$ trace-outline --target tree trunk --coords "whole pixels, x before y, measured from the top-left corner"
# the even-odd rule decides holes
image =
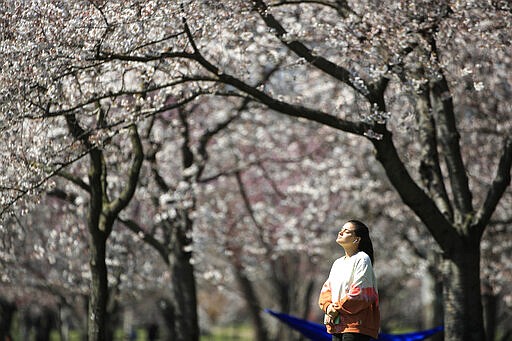
[[[107,340],[114,340],[116,330],[123,326],[122,325],[121,302],[119,301],[117,293],[119,292],[119,288],[116,286],[114,287],[110,286],[109,291],[109,300],[107,301],[106,330]],[[119,285],[120,281],[119,279],[117,283]]]
[[[484,293],[482,294],[482,298],[484,314],[484,323],[487,336],[487,341],[494,341],[496,336],[497,319],[498,319],[497,313],[498,309],[498,304],[499,300],[498,296],[493,293],[492,288],[485,280],[483,284],[484,289]]]
[[[278,295],[279,295],[278,299],[280,312],[288,314],[292,313],[291,312],[289,295],[291,292],[291,288],[292,284],[281,282],[276,283],[278,288]],[[296,340],[297,334],[295,334],[292,328],[285,327],[278,329],[277,338],[279,340],[287,341],[292,340]]]
[[[167,336],[167,340],[176,340],[175,319],[174,307],[172,302],[165,298],[162,298],[159,302],[158,306],[159,306],[165,325],[168,331]]]
[[[108,292],[108,277],[107,266],[105,261],[106,253],[106,244],[107,238],[102,231],[97,231],[91,235],[89,246],[90,258],[90,267],[92,279],[88,314],[88,341],[106,341],[106,324],[107,314]]]
[[[481,341],[486,339],[485,334],[482,315],[482,306],[480,288],[480,253],[479,242],[464,242],[460,241],[454,241],[451,253],[451,257],[443,260],[444,306],[445,340],[452,341]]]
[[[104,341],[108,339],[107,331],[109,294],[108,287],[108,269],[106,263],[106,255],[107,241],[112,229],[113,225],[119,214],[129,203],[133,196],[137,185],[144,154],[136,125],[131,125],[130,130],[132,146],[132,150],[134,157],[128,176],[127,185],[115,200],[109,201],[107,190],[108,186],[106,173],[107,169],[102,151],[97,148],[90,149],[89,182],[88,189],[90,196],[88,216],[89,242],[89,257],[91,276],[91,283],[88,316],[88,341]],[[73,119],[68,116],[69,123],[76,133],[82,136],[83,131]]]
[[[51,331],[55,324],[55,312],[49,308],[44,307],[36,318],[35,329],[35,341],[50,341],[50,335]]]
[[[10,330],[13,316],[16,310],[16,305],[8,301],[1,297],[0,298],[0,340],[5,340],[8,335],[10,338]]]
[[[199,329],[198,325],[196,287],[193,264],[192,266],[192,239],[189,237],[192,224],[191,220],[185,215],[182,224],[177,224],[169,230],[173,235],[171,242],[169,261],[172,275],[172,287],[173,295],[172,299],[174,315],[174,332],[176,341],[199,341]]]
[[[306,268],[311,266],[309,258],[306,254],[292,252],[287,254],[282,257],[278,258],[278,263],[276,267],[277,274],[275,286],[279,295],[278,299],[280,304],[279,309],[284,313],[307,319],[314,287],[314,280],[308,277],[299,279],[297,276]],[[301,334],[292,328],[285,327],[279,329],[278,336],[280,340],[287,340],[294,341],[303,339]]]
[[[382,140],[372,141],[377,151],[377,159],[383,166],[389,179],[400,195],[405,204],[414,211],[428,229],[443,251],[444,257],[442,269],[443,275],[443,288],[445,340],[454,341],[480,341],[485,340],[485,334],[483,322],[480,286],[480,240],[484,229],[482,225],[486,216],[480,215],[478,225],[469,226],[471,222],[467,221],[463,227],[462,216],[466,219],[472,216],[468,213],[462,214],[469,209],[465,206],[470,206],[471,196],[464,188],[454,195],[457,199],[458,206],[465,209],[455,215],[454,222],[447,220],[446,216],[450,212],[442,213],[431,198],[415,183],[404,166],[393,144],[391,134],[384,130]],[[508,177],[504,176],[496,184],[496,195],[509,184]],[[490,198],[486,210],[491,210],[493,202]],[[500,168],[508,169],[506,165],[506,159]],[[502,182],[506,185],[502,188],[498,187]],[[454,168],[460,171],[459,167]]]
[[[70,327],[70,322],[72,314],[69,307],[68,306],[63,304],[59,304],[58,308],[58,312],[57,327],[59,332],[60,340],[63,341],[69,341],[69,337],[71,326]]]
[[[303,299],[303,303],[304,305],[302,309],[302,318],[306,320],[308,320],[310,314],[311,308],[311,297],[313,297],[314,293],[317,290],[315,281],[312,279],[307,281],[307,285],[304,289]],[[299,341],[307,340],[307,338],[301,334],[298,340]]]
[[[431,262],[422,280],[422,307],[423,309],[421,329],[431,329],[443,325],[444,318],[443,315],[443,287],[439,269],[439,262],[431,260]],[[429,339],[432,341],[442,341],[444,337],[443,333],[437,333]]]
[[[239,264],[235,264],[233,268],[234,268],[235,274],[238,284],[247,303],[248,304],[249,312],[253,325],[255,332],[255,341],[268,341],[268,333],[263,321],[261,317],[261,310],[259,300],[251,282],[247,277],[244,272],[243,267]]]

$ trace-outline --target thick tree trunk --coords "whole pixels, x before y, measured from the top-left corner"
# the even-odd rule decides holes
[[[413,210],[426,226],[443,251],[445,259],[442,261],[445,340],[454,341],[480,341],[485,340],[480,285],[480,244],[481,236],[484,230],[484,225],[503,192],[510,182],[510,161],[506,152],[500,161],[499,175],[494,183],[483,209],[479,211],[477,219],[471,213],[471,195],[465,187],[464,181],[453,175],[452,180],[459,188],[454,193],[457,211],[452,218],[450,212],[441,212],[432,199],[412,179],[400,159],[392,141],[392,137],[390,132],[383,130],[382,140],[372,141],[377,151],[377,159],[384,166],[387,176],[400,195],[405,204]],[[453,173],[461,171],[458,158],[454,155]],[[448,141],[452,146],[454,154],[457,148],[452,141]]]
[[[486,339],[485,334],[483,320],[480,286],[480,253],[479,242],[454,242],[451,254],[451,258],[445,258],[443,262],[443,266],[445,330],[445,340],[452,341],[482,341]]]
[[[169,261],[172,273],[172,285],[173,295],[172,300],[175,320],[174,325],[175,341],[199,341],[199,327],[197,311],[197,301],[194,268],[192,264],[192,240],[189,236],[192,224],[189,218],[185,218],[182,224],[178,224],[170,230],[173,234],[170,257]]]
[[[443,287],[441,277],[440,275],[439,262],[435,262],[430,264],[426,273],[422,280],[422,320],[421,329],[431,329],[440,326],[444,324],[443,311]],[[431,341],[442,341],[444,338],[444,333],[438,333],[430,338]]]
[[[107,237],[100,231],[96,231],[91,237],[89,246],[90,258],[90,267],[92,279],[88,313],[88,341],[105,341],[107,336],[106,331],[108,292],[108,277],[107,266],[105,261],[106,253],[106,245]]]

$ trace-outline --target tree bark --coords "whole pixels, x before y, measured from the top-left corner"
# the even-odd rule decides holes
[[[498,323],[497,318],[498,303],[499,297],[492,292],[492,289],[488,288],[484,294],[483,292],[482,301],[483,305],[484,317],[484,321],[487,339],[487,341],[494,341],[496,338],[496,328]],[[487,286],[487,283],[483,284]]]
[[[454,242],[454,249],[450,258],[446,257],[443,261],[442,269],[443,273],[444,302],[445,314],[444,322],[445,326],[445,340],[454,341],[477,341],[485,340],[485,333],[482,315],[483,311],[482,308],[480,288],[480,254],[479,241],[465,241],[461,238],[456,242]]]
[[[101,226],[100,218],[103,212],[103,199],[105,194],[102,179],[106,176],[103,172],[103,165],[102,154],[100,150],[95,149],[90,152],[90,159],[89,182],[91,190],[88,216],[89,242],[89,263],[91,274],[91,282],[88,312],[88,341],[106,341],[106,321],[108,297],[108,272],[106,262],[106,245],[108,237],[108,231],[105,231],[105,226]]]
[[[483,322],[480,286],[480,245],[482,227],[471,226],[471,222],[467,218],[464,226],[453,221],[449,221],[438,209],[434,203],[411,178],[397,154],[389,132],[384,132],[382,140],[373,142],[377,152],[377,159],[383,166],[389,179],[400,195],[405,204],[415,212],[425,225],[440,246],[444,254],[443,266],[444,310],[445,339],[452,341],[472,341],[485,340],[485,334]]]
[[[444,324],[443,301],[443,283],[440,275],[439,262],[436,261],[435,263],[431,263],[428,267],[426,275],[423,279],[423,283],[425,292],[422,299],[423,310],[423,319],[421,329],[428,329],[437,327]],[[444,338],[444,333],[438,333],[431,337],[430,341],[442,341]]]
[[[250,315],[255,332],[255,341],[268,341],[268,332],[263,321],[261,317],[261,310],[260,306],[259,299],[253,286],[251,282],[247,277],[244,272],[243,268],[241,264],[235,264],[233,266],[237,282],[248,305]]]
[[[52,329],[55,325],[55,312],[48,307],[44,307],[36,318],[34,328],[35,326],[35,341],[50,341],[50,334]]]
[[[88,176],[89,184],[84,184],[82,179],[68,178],[73,182],[88,191],[90,195],[87,222],[89,233],[89,262],[91,274],[91,280],[87,322],[88,341],[104,341],[108,339],[107,328],[108,310],[108,269],[106,263],[107,240],[112,230],[113,225],[119,214],[129,203],[135,193],[144,156],[142,145],[135,125],[130,126],[130,138],[132,145],[133,160],[127,178],[127,184],[115,200],[109,200],[107,189],[107,168],[102,149],[91,144],[88,138],[88,133],[82,128],[74,115],[66,115],[68,129],[75,139],[80,140],[89,148],[89,171]],[[99,127],[103,127],[103,113],[100,107],[98,122]]]
[[[194,268],[192,264],[192,239],[190,235],[192,227],[192,221],[186,216],[181,223],[170,229],[172,234],[169,259],[172,276],[172,290],[173,294],[171,299],[175,318],[174,325],[175,341],[199,341],[199,334],[197,308],[196,285],[194,272]]]
[[[171,302],[166,298],[162,298],[159,302],[159,306],[166,327],[168,331],[167,335],[169,340],[176,340],[176,333],[174,323],[175,325],[175,316],[173,302]]]
[[[1,297],[0,298],[0,340],[5,340],[8,335],[10,338],[10,330],[13,317],[16,310],[16,305],[8,301]]]

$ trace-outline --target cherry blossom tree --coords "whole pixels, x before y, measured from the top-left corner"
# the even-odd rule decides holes
[[[151,85],[153,90],[148,91],[145,82],[140,83],[139,75],[149,72],[147,82],[152,78],[162,80],[160,70],[157,74],[145,68],[128,70],[121,64],[118,69],[109,69],[109,63],[90,57],[98,33],[102,35],[101,22],[106,19],[103,6],[93,3],[76,3],[65,5],[55,2],[42,5],[35,2],[19,6],[12,2],[4,11],[7,41],[12,42],[11,49],[6,51],[7,61],[6,71],[1,78],[14,80],[3,94],[7,98],[19,96],[19,105],[5,106],[6,117],[13,118],[2,127],[12,139],[2,156],[19,161],[28,170],[11,179],[19,165],[15,164],[5,173],[5,183],[2,207],[3,213],[16,208],[21,199],[38,190],[44,190],[47,179],[57,174],[65,177],[90,193],[89,225],[92,238],[90,246],[92,273],[91,309],[88,338],[101,339],[105,334],[105,316],[108,293],[107,268],[105,262],[106,243],[118,214],[128,203],[134,193],[142,158],[142,151],[136,128],[131,122],[141,120],[184,104],[197,96],[184,94],[177,88],[170,94],[160,94],[158,90],[180,85],[183,81]],[[184,298],[183,293],[195,292],[190,260],[190,232],[192,221],[189,216],[194,207],[192,198],[181,198],[180,220],[163,219],[172,225],[169,232],[175,258],[165,257],[173,266],[175,301]],[[104,152],[114,137],[128,127],[132,130],[132,141],[136,154],[127,187],[122,190],[113,185],[106,173],[108,160]],[[183,337],[188,340],[198,338],[197,320],[194,313],[196,304],[193,296],[188,295],[184,301],[175,304],[181,310],[175,310],[180,333],[195,333],[193,337]],[[190,173],[193,161],[189,147],[185,117],[181,117],[182,127],[185,131],[183,147],[183,169],[190,169],[174,193],[188,197],[194,173]],[[91,156],[89,182],[84,181],[80,176],[62,171],[67,166],[85,155]],[[16,133],[29,123],[29,137],[33,141],[30,155],[14,142]],[[45,35],[39,43],[26,46],[20,41],[36,33]],[[33,148],[44,140],[54,142],[59,139],[47,152]],[[56,27],[74,27],[63,41],[57,35]],[[21,58],[41,57],[41,64],[29,66]],[[172,94],[182,102],[167,104],[162,102]],[[66,132],[59,131],[59,125],[67,124],[72,139],[67,139]],[[37,133],[52,124],[49,137]],[[77,28],[84,25],[99,29],[94,32]],[[19,25],[10,25],[15,15],[19,15]],[[109,201],[112,193],[120,195],[117,200]],[[152,3],[146,10],[158,9]],[[60,152],[58,161],[51,156]],[[40,16],[49,20],[43,23],[39,20]],[[26,66],[25,74],[17,73]],[[19,153],[27,156],[19,160]],[[135,226],[128,221],[127,227]],[[38,73],[37,80],[31,77]],[[184,281],[183,274],[189,279]],[[117,7],[122,12],[126,9]]]
[[[90,136],[82,127],[74,115],[67,115],[67,123],[70,131],[74,138],[83,142],[89,151],[90,162],[89,167],[88,181],[86,184],[82,179],[66,175],[70,179],[88,191],[90,195],[87,219],[88,230],[90,234],[89,251],[91,274],[91,290],[89,296],[89,313],[88,334],[89,340],[106,340],[107,308],[109,292],[108,285],[108,271],[106,263],[107,249],[107,241],[112,231],[113,226],[119,214],[129,203],[135,192],[143,159],[142,145],[135,124],[129,127],[132,146],[133,160],[129,169],[125,187],[120,190],[116,196],[114,190],[108,188],[107,169],[103,148],[90,144]],[[100,108],[99,126],[105,124]]]
[[[234,115],[216,122],[202,122],[198,128],[194,121],[193,111],[186,108],[179,108],[171,112],[167,112],[153,121],[152,130],[148,137],[148,143],[151,147],[146,156],[149,162],[147,172],[151,180],[144,182],[144,194],[138,198],[140,207],[120,219],[131,231],[140,236],[145,242],[156,250],[169,270],[172,285],[166,312],[169,316],[171,338],[178,340],[199,340],[199,325],[197,313],[197,298],[193,252],[193,229],[197,198],[195,192],[199,180],[204,170],[208,158],[207,145],[209,140],[229,125],[238,116]],[[139,212],[141,206],[153,214]],[[142,203],[145,196],[152,205]]]
[[[72,182],[56,178],[55,188],[40,200],[39,205],[22,216],[16,215],[8,225],[7,235],[2,233],[3,244],[1,262],[2,276],[0,284],[3,297],[14,303],[17,310],[19,329],[15,331],[23,335],[33,327],[38,335],[41,329],[36,322],[46,317],[59,317],[47,327],[59,329],[62,340],[69,340],[69,329],[74,328],[85,334],[87,329],[87,306],[91,282],[91,276],[87,257],[88,253],[89,235],[86,222],[87,210],[87,193],[79,190]],[[108,292],[107,311],[109,318],[107,329],[107,339],[112,339],[115,329],[120,327],[121,310],[146,292],[166,289],[167,276],[155,254],[142,245],[138,236],[127,232],[118,224],[114,227],[109,240],[105,262],[108,268]],[[69,171],[77,174],[87,166],[85,160],[81,165],[75,164]]]
[[[190,58],[202,66],[218,81],[248,94],[269,108],[287,115],[309,119],[343,131],[367,137],[375,148],[377,161],[383,166],[389,179],[406,205],[413,210],[430,232],[443,251],[444,298],[446,336],[451,340],[484,339],[484,331],[480,293],[480,240],[491,217],[510,182],[510,169],[512,162],[512,142],[507,136],[499,143],[500,131],[510,123],[507,101],[510,85],[509,73],[500,71],[509,69],[510,59],[505,49],[505,35],[511,34],[507,27],[493,24],[510,15],[505,5],[495,4],[480,9],[469,4],[420,5],[404,6],[400,3],[394,5],[342,4],[337,12],[330,6],[307,8],[301,5],[272,8],[262,1],[253,1],[254,12],[233,5],[225,12],[227,29],[250,23],[264,23],[267,28],[261,35],[271,34],[292,53],[303,59],[312,73],[321,72],[347,86],[367,100],[365,120],[355,120],[335,114],[329,106],[313,109],[294,103],[299,95],[282,94],[274,95],[250,85],[250,80],[228,63],[215,61],[210,51],[199,45],[206,38],[200,34],[208,24],[187,21],[184,27],[190,41]],[[415,152],[416,158],[400,158],[394,136],[398,135],[388,120],[395,111],[400,114],[410,112],[415,121],[419,145],[413,145],[408,149]],[[492,148],[497,143],[504,145],[497,158],[493,152],[481,148],[481,153],[487,153],[490,164],[494,164],[494,177],[474,172],[470,157],[465,161],[462,148],[470,148],[474,143]],[[317,38],[300,34],[311,30],[320,36],[330,28],[348,36],[343,60],[330,49],[333,43],[328,40],[323,46]],[[484,194],[474,202],[471,187],[480,187],[469,180],[468,173],[475,177],[484,177]],[[483,51],[474,36],[494,42]],[[331,20],[339,13],[346,24],[335,27]],[[467,83],[461,75],[471,73],[472,87],[467,91]],[[463,63],[453,63],[450,58],[455,52]],[[235,15],[230,13],[243,13],[244,22],[237,21]],[[475,120],[485,129],[484,133],[475,129]],[[307,16],[316,10],[324,15]],[[489,90],[499,96],[485,95]],[[493,120],[484,119],[492,114]]]
[[[480,291],[480,241],[503,195],[509,188],[512,159],[512,141],[506,133],[510,128],[510,6],[500,1],[482,4],[471,1],[382,1],[377,3],[370,1],[190,1],[177,3],[92,1],[7,3],[2,10],[3,60],[1,82],[6,84],[1,93],[3,121],[0,129],[7,138],[1,154],[8,168],[2,177],[2,210],[13,209],[21,197],[39,190],[46,179],[72,160],[76,153],[62,153],[65,144],[43,144],[55,130],[46,130],[52,119],[65,118],[71,127],[74,115],[81,114],[76,122],[102,122],[94,117],[110,113],[108,122],[86,132],[91,144],[106,140],[119,128],[192,101],[200,96],[213,94],[224,97],[248,97],[254,104],[254,111],[268,116],[270,110],[301,120],[309,120],[333,129],[331,134],[346,133],[372,146],[378,163],[403,201],[420,220],[443,252],[442,264],[446,337],[451,340],[481,340],[485,338]],[[283,66],[263,85],[257,77],[277,65]],[[19,144],[19,136],[38,143]],[[165,102],[168,97],[179,99],[171,104]],[[68,141],[66,151],[72,150],[74,144]]]
[[[56,328],[58,324],[63,328],[69,322],[59,317],[69,311],[75,325],[85,325],[86,314],[82,313],[83,300],[88,290],[89,281],[81,275],[87,272],[86,259],[82,256],[87,244],[87,234],[77,215],[70,212],[68,205],[63,205],[57,198],[41,198],[39,205],[26,215],[16,215],[7,221],[8,230],[2,232],[2,278],[0,282],[3,297],[14,304],[20,327],[19,332],[23,335],[30,332],[31,327],[41,340],[49,340],[51,328]]]
[[[294,339],[285,328],[272,328],[262,315],[262,308],[266,307],[306,318],[319,315],[320,311],[311,305],[317,297],[317,289],[325,279],[330,263],[341,252],[334,243],[334,238],[343,221],[357,216],[372,223],[378,219],[371,216],[371,212],[376,212],[391,201],[385,197],[377,176],[371,172],[366,158],[372,155],[367,147],[352,150],[358,142],[342,135],[332,136],[328,128],[319,128],[316,124],[300,122],[262,113],[250,111],[233,124],[225,143],[236,146],[231,149],[233,162],[239,164],[236,172],[220,172],[224,175],[215,184],[209,184],[203,188],[198,213],[195,241],[200,249],[213,249],[231,264],[228,271],[222,266],[212,266],[212,251],[205,254],[201,252],[198,266],[204,276],[222,283],[222,278],[233,276],[244,299],[255,329],[255,339]],[[224,144],[211,146],[212,154],[218,156]],[[374,235],[385,234],[381,226],[372,229]],[[230,164],[222,156],[223,165]]]

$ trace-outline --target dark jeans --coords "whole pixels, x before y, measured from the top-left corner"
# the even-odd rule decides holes
[[[332,337],[332,341],[369,341],[373,339],[369,336],[363,334],[355,333],[344,333],[340,334],[333,334]]]

